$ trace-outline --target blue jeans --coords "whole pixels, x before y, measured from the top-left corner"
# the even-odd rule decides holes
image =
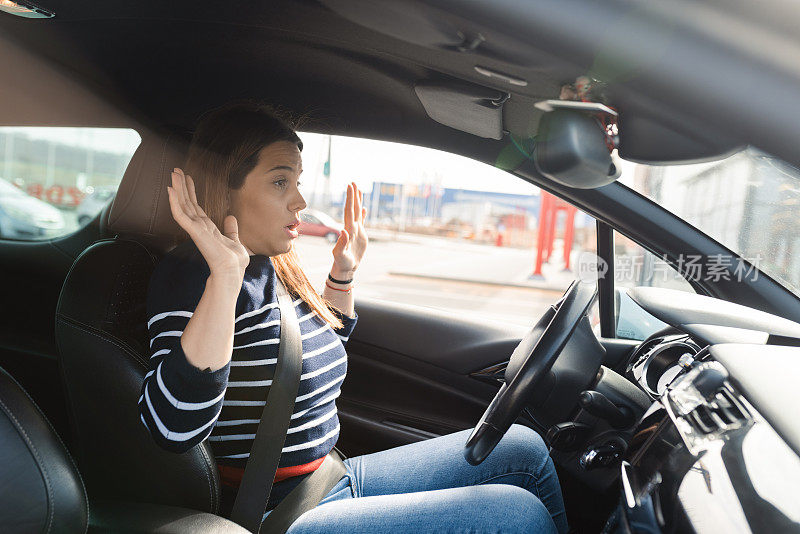
[[[568,530],[561,490],[552,460],[542,439],[535,431],[515,423],[483,463],[473,467],[463,458],[463,448],[470,431],[464,431],[345,460],[346,474],[318,505],[298,518],[289,530],[289,534],[316,533],[459,532],[491,532],[564,533]]]

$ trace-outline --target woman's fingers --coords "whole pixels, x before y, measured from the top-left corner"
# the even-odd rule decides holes
[[[206,215],[197,203],[192,201],[191,195],[194,190],[193,182],[183,174],[181,170],[176,168],[172,174],[172,180],[173,186],[168,188],[170,207],[173,217],[182,229],[184,229],[194,240],[198,239],[203,231],[209,229],[209,225],[205,223]]]
[[[185,205],[185,197],[183,192],[184,186],[181,176],[175,169],[171,174],[172,182],[172,188],[174,195],[174,199],[183,214],[188,217],[189,216],[189,212]]]
[[[349,240],[349,235],[347,231],[343,229],[340,234],[333,248],[332,252],[334,256],[340,255],[344,250]]]
[[[239,242],[238,229],[238,222],[234,215],[229,215],[224,218],[223,224],[223,232],[225,236],[234,241],[238,243]]]
[[[177,222],[179,217],[183,218],[187,216],[186,210],[184,208],[183,196],[180,191],[182,187],[181,181],[177,173],[173,172],[171,175],[172,183],[172,187],[167,190],[171,192],[169,198],[172,212]]]
[[[361,220],[362,202],[361,192],[353,181],[352,185],[354,192],[354,222],[358,222]]]
[[[183,214],[177,199],[177,195],[174,188],[170,186],[167,187],[170,209],[173,217],[179,225],[183,226],[182,222]]]
[[[223,232],[208,218],[198,203],[194,183],[190,176],[184,174],[180,169],[176,168],[172,174],[172,185],[168,190],[170,209],[174,218],[181,228],[187,232],[205,259],[212,271],[219,270],[230,271],[237,268],[243,269],[248,263],[247,251],[239,239],[238,228],[238,222],[233,215],[229,215],[222,221]]]
[[[354,224],[354,192],[352,184],[348,184],[347,189],[345,205],[344,216],[345,228],[351,230]]]
[[[192,233],[192,221],[185,212],[182,206],[182,203],[175,187],[168,187],[168,191],[170,207],[171,212],[175,220],[181,228],[191,235]]]
[[[181,186],[179,191],[180,191],[182,199],[184,205],[184,209],[190,217],[194,217],[197,215],[189,195],[189,192],[186,177],[182,170],[180,168],[176,168],[174,172],[177,174],[179,182]]]
[[[205,217],[206,215],[204,211],[200,206],[197,200],[196,192],[195,188],[194,181],[190,175],[186,175],[186,180],[189,193],[190,200],[193,207],[198,216]]]
[[[195,185],[193,180],[190,175],[185,175],[186,182],[189,202],[195,206],[199,207],[196,194]]]

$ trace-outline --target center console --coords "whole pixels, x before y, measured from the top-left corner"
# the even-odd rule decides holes
[[[727,378],[727,372],[719,362],[705,360],[674,381],[664,395],[652,405],[638,423],[621,463],[621,502],[606,524],[604,532],[613,533],[643,532],[653,533],[664,532],[731,533],[742,532],[800,532],[800,514],[797,501],[797,482],[800,478],[800,459]]]

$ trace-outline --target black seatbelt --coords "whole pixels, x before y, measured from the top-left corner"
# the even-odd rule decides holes
[[[340,456],[334,448],[320,466],[288,494],[270,514],[262,526],[262,520],[271,491],[294,406],[302,372],[302,344],[299,323],[291,297],[280,281],[276,279],[280,317],[280,338],[278,359],[275,373],[237,495],[231,513],[231,519],[253,533],[272,534],[283,534],[296,519],[306,511],[315,507],[320,501],[347,472]]]
[[[253,533],[258,533],[271,491],[298,391],[302,367],[302,343],[299,324],[291,297],[280,281],[276,277],[278,298],[280,310],[280,341],[276,369],[259,425],[256,433],[231,514],[231,519]]]
[[[295,520],[305,512],[315,507],[321,501],[346,473],[345,467],[339,455],[334,448],[328,455],[319,468],[309,475],[279,503],[266,519],[261,530],[261,534],[284,534]]]

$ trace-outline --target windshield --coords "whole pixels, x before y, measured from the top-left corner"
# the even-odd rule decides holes
[[[687,165],[653,166],[623,162],[622,183],[657,203],[727,247],[796,294],[800,296],[800,170],[778,159],[751,147],[722,160],[708,163]],[[735,262],[730,257],[719,261]]]

